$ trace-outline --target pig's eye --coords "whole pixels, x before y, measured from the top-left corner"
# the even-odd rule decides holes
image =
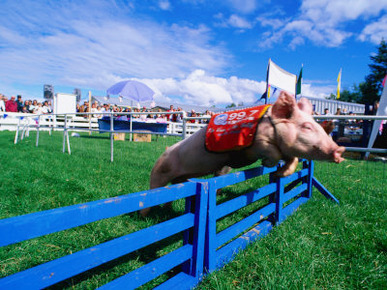
[[[303,123],[302,125],[302,129],[306,131],[310,131],[314,129],[313,128],[312,124],[308,123]]]

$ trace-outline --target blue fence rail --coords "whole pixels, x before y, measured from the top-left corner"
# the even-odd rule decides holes
[[[235,254],[249,243],[267,234],[274,226],[282,221],[310,197],[313,185],[326,196],[337,201],[324,186],[313,177],[313,161],[303,161],[303,169],[285,178],[275,178],[276,168],[259,167],[206,180],[196,179],[182,184],[76,205],[19,216],[0,220],[0,248],[5,246],[76,227],[96,221],[113,217],[184,198],[186,210],[182,215],[138,231],[51,261],[0,279],[0,289],[40,289],[51,286],[176,234],[183,232],[183,242],[181,247],[103,286],[107,289],[134,289],[181,265],[181,272],[158,286],[159,290],[174,287],[181,289],[190,289],[200,281],[205,273],[214,271],[232,259]],[[216,204],[216,193],[218,189],[270,173],[269,184],[220,204]],[[266,205],[262,206],[255,212],[218,233],[216,229],[218,220],[240,209],[265,197],[269,200]]]

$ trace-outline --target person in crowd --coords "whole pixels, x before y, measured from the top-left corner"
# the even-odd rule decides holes
[[[29,100],[27,100],[24,102],[23,111],[24,113],[30,113],[29,106],[30,102],[29,104]],[[25,108],[28,112],[24,112],[24,107]]]
[[[183,122],[183,117],[184,119],[187,115],[185,111],[180,107],[178,107],[177,111],[179,112],[183,112],[180,114],[176,114],[176,122],[181,123]]]
[[[210,111],[208,110],[207,109],[203,115],[203,117],[207,118],[211,118],[211,116],[212,116]],[[199,121],[203,124],[208,124],[210,119],[202,119]]]
[[[168,114],[167,117],[168,121],[172,122],[176,122],[177,117],[176,114]],[[170,109],[166,112],[171,112],[171,113],[175,112],[175,110],[173,105],[170,105]]]
[[[141,111],[137,108],[135,108],[132,110],[136,113],[140,112]],[[131,116],[134,118],[139,118],[139,115],[135,114]]]
[[[103,104],[102,108],[101,109],[102,113],[106,113],[110,112],[110,108],[108,104]],[[109,114],[103,114],[102,117],[109,116]]]
[[[5,112],[6,110],[5,105],[6,97],[4,95],[0,94],[0,111]]]
[[[78,112],[80,113],[84,113],[85,111],[85,106],[83,105],[82,104],[79,108]],[[81,114],[80,114],[77,116],[86,116]]]
[[[46,107],[47,113],[50,114],[53,112],[51,104],[51,101],[44,101],[43,106],[44,107]]]
[[[25,113],[30,113],[30,111],[28,110],[26,105],[25,104],[22,108],[22,111],[20,112]]]
[[[375,101],[373,105],[371,110],[370,111],[370,115],[376,115],[377,113],[377,111],[379,107],[379,101]]]
[[[17,106],[17,110],[18,112],[22,112],[23,106],[22,96],[21,95],[17,95],[17,101],[16,99]]]
[[[342,115],[341,110],[341,108],[337,108],[335,115]]]
[[[190,117],[198,117],[197,112],[196,114],[195,110],[192,109],[190,115]],[[198,120],[192,119],[193,120],[189,120],[190,123],[198,123]]]
[[[48,104],[48,101],[44,101],[43,105],[42,106],[42,110],[44,114],[52,113],[52,111]]]
[[[329,109],[327,108],[325,108],[324,111],[323,115],[330,115]]]
[[[144,122],[146,121],[147,117],[148,116],[144,114],[140,114],[142,115],[139,115],[139,119]],[[143,107],[140,111],[140,112],[145,113],[146,111],[146,107]]]
[[[16,101],[16,97],[15,96],[11,96],[11,99],[6,101],[5,103],[5,107],[7,112],[18,112],[18,106]]]
[[[39,102],[35,108],[33,113],[36,114],[40,115],[45,113],[44,112],[43,106],[41,102]]]
[[[30,113],[34,113],[34,111],[38,105],[38,104],[37,100],[33,100],[32,105],[30,101],[30,104],[29,109]]]
[[[100,119],[101,117],[102,119],[102,114],[100,113],[103,113],[102,108],[100,105],[98,105],[96,111],[96,112],[99,113],[94,116]]]
[[[163,123],[167,121],[167,119],[165,114],[160,114],[164,111],[162,109],[158,108],[153,108],[152,112],[153,111],[158,113],[157,114],[153,114],[152,117],[152,118],[156,120],[156,122],[160,122]]]
[[[92,103],[91,107],[91,111],[89,112],[93,113],[96,113],[97,111],[97,107],[96,103]],[[97,115],[95,114],[91,115],[94,117],[97,117]]]
[[[52,104],[50,100],[47,101],[48,113],[53,113],[53,109]]]

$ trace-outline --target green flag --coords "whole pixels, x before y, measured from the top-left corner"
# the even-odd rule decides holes
[[[300,71],[296,86],[296,95],[301,94],[301,85],[302,81],[303,65]]]

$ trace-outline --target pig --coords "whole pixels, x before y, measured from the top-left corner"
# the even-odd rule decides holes
[[[168,148],[156,162],[151,172],[150,185],[151,189],[165,186],[169,183],[178,183],[183,182],[190,178],[199,177],[217,172],[226,173],[232,168],[244,167],[262,159],[262,166],[271,167],[276,166],[281,159],[286,163],[276,172],[277,176],[288,176],[294,172],[298,163],[298,158],[305,158],[311,160],[325,160],[339,163],[344,160],[341,155],[345,152],[345,147],[339,147],[327,134],[324,130],[312,117],[313,108],[309,100],[303,98],[297,103],[293,95],[282,91],[276,102],[268,110],[258,125],[253,145],[241,150],[222,153],[212,153],[205,149],[205,139],[206,127],[198,131],[190,137],[179,142]],[[140,213],[144,216],[149,212],[150,208],[145,208]]]

